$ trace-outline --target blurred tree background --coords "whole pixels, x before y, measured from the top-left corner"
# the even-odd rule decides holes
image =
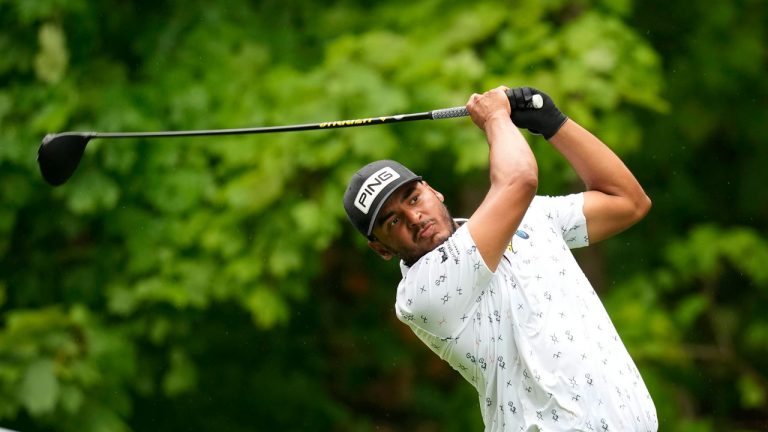
[[[421,111],[463,104],[471,93],[500,85],[532,85],[547,91],[567,114],[600,136],[626,160],[655,203],[651,214],[637,227],[578,254],[653,394],[663,431],[768,431],[768,198],[768,161],[767,8],[764,0],[673,2],[661,0],[375,1],[170,1],[0,0],[0,426],[25,431],[229,430],[461,431],[482,429],[476,393],[396,320],[393,305],[399,269],[373,255],[347,222],[340,202],[347,180],[358,167],[377,158],[399,158],[447,195],[454,214],[468,216],[485,191],[487,150],[483,136],[468,119],[274,135],[182,139],[93,141],[70,182],[55,189],[42,182],[34,158],[45,133],[73,130],[115,131],[224,128],[302,123]],[[540,164],[540,193],[557,194],[580,189],[580,183],[561,157],[541,137],[530,137]]]

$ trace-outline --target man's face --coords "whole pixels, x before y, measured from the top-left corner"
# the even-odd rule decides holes
[[[455,230],[455,224],[443,202],[443,196],[429,186],[426,182],[415,181],[402,186],[389,197],[382,207],[375,222],[369,246],[387,261],[396,255],[407,264],[412,264],[425,254],[444,242]]]

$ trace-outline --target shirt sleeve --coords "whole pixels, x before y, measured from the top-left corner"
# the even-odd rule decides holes
[[[588,246],[589,242],[586,219],[583,211],[584,199],[584,193],[578,193],[565,196],[536,196],[532,205],[541,208],[547,218],[561,234],[568,247],[572,249]]]
[[[475,304],[479,303],[486,291],[493,274],[487,266],[479,253],[465,223],[445,242],[424,256],[408,269],[398,287],[397,299],[395,307],[398,318],[410,326],[418,328],[439,337],[448,338],[452,336],[467,323]]]

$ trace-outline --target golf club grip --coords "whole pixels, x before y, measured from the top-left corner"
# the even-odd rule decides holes
[[[441,119],[461,117],[469,116],[468,110],[463,106],[458,106],[449,108],[439,109],[431,111],[431,119]]]
[[[458,106],[449,108],[433,110],[430,113],[432,119],[441,119],[461,117],[469,116],[469,113],[465,106]],[[534,94],[531,99],[530,104],[527,108],[539,109],[543,107],[543,100],[540,94]]]

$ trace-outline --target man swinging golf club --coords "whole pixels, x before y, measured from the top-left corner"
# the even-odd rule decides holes
[[[403,165],[386,159],[363,166],[352,178],[343,199],[351,223],[368,238],[368,245],[384,259],[399,258],[403,277],[397,289],[396,314],[427,345],[477,389],[486,431],[656,431],[658,426],[654,404],[635,365],[621,341],[600,300],[569,250],[606,239],[639,221],[650,209],[650,200],[624,163],[596,137],[560,112],[549,96],[533,88],[500,88],[471,96],[466,106],[474,123],[485,133],[489,147],[490,187],[483,201],[468,220],[453,220],[444,204],[444,196]],[[585,193],[557,197],[536,196],[538,171],[535,157],[518,127],[543,135],[566,158],[586,185]],[[544,99],[543,107],[534,110],[530,103],[533,97]]]

